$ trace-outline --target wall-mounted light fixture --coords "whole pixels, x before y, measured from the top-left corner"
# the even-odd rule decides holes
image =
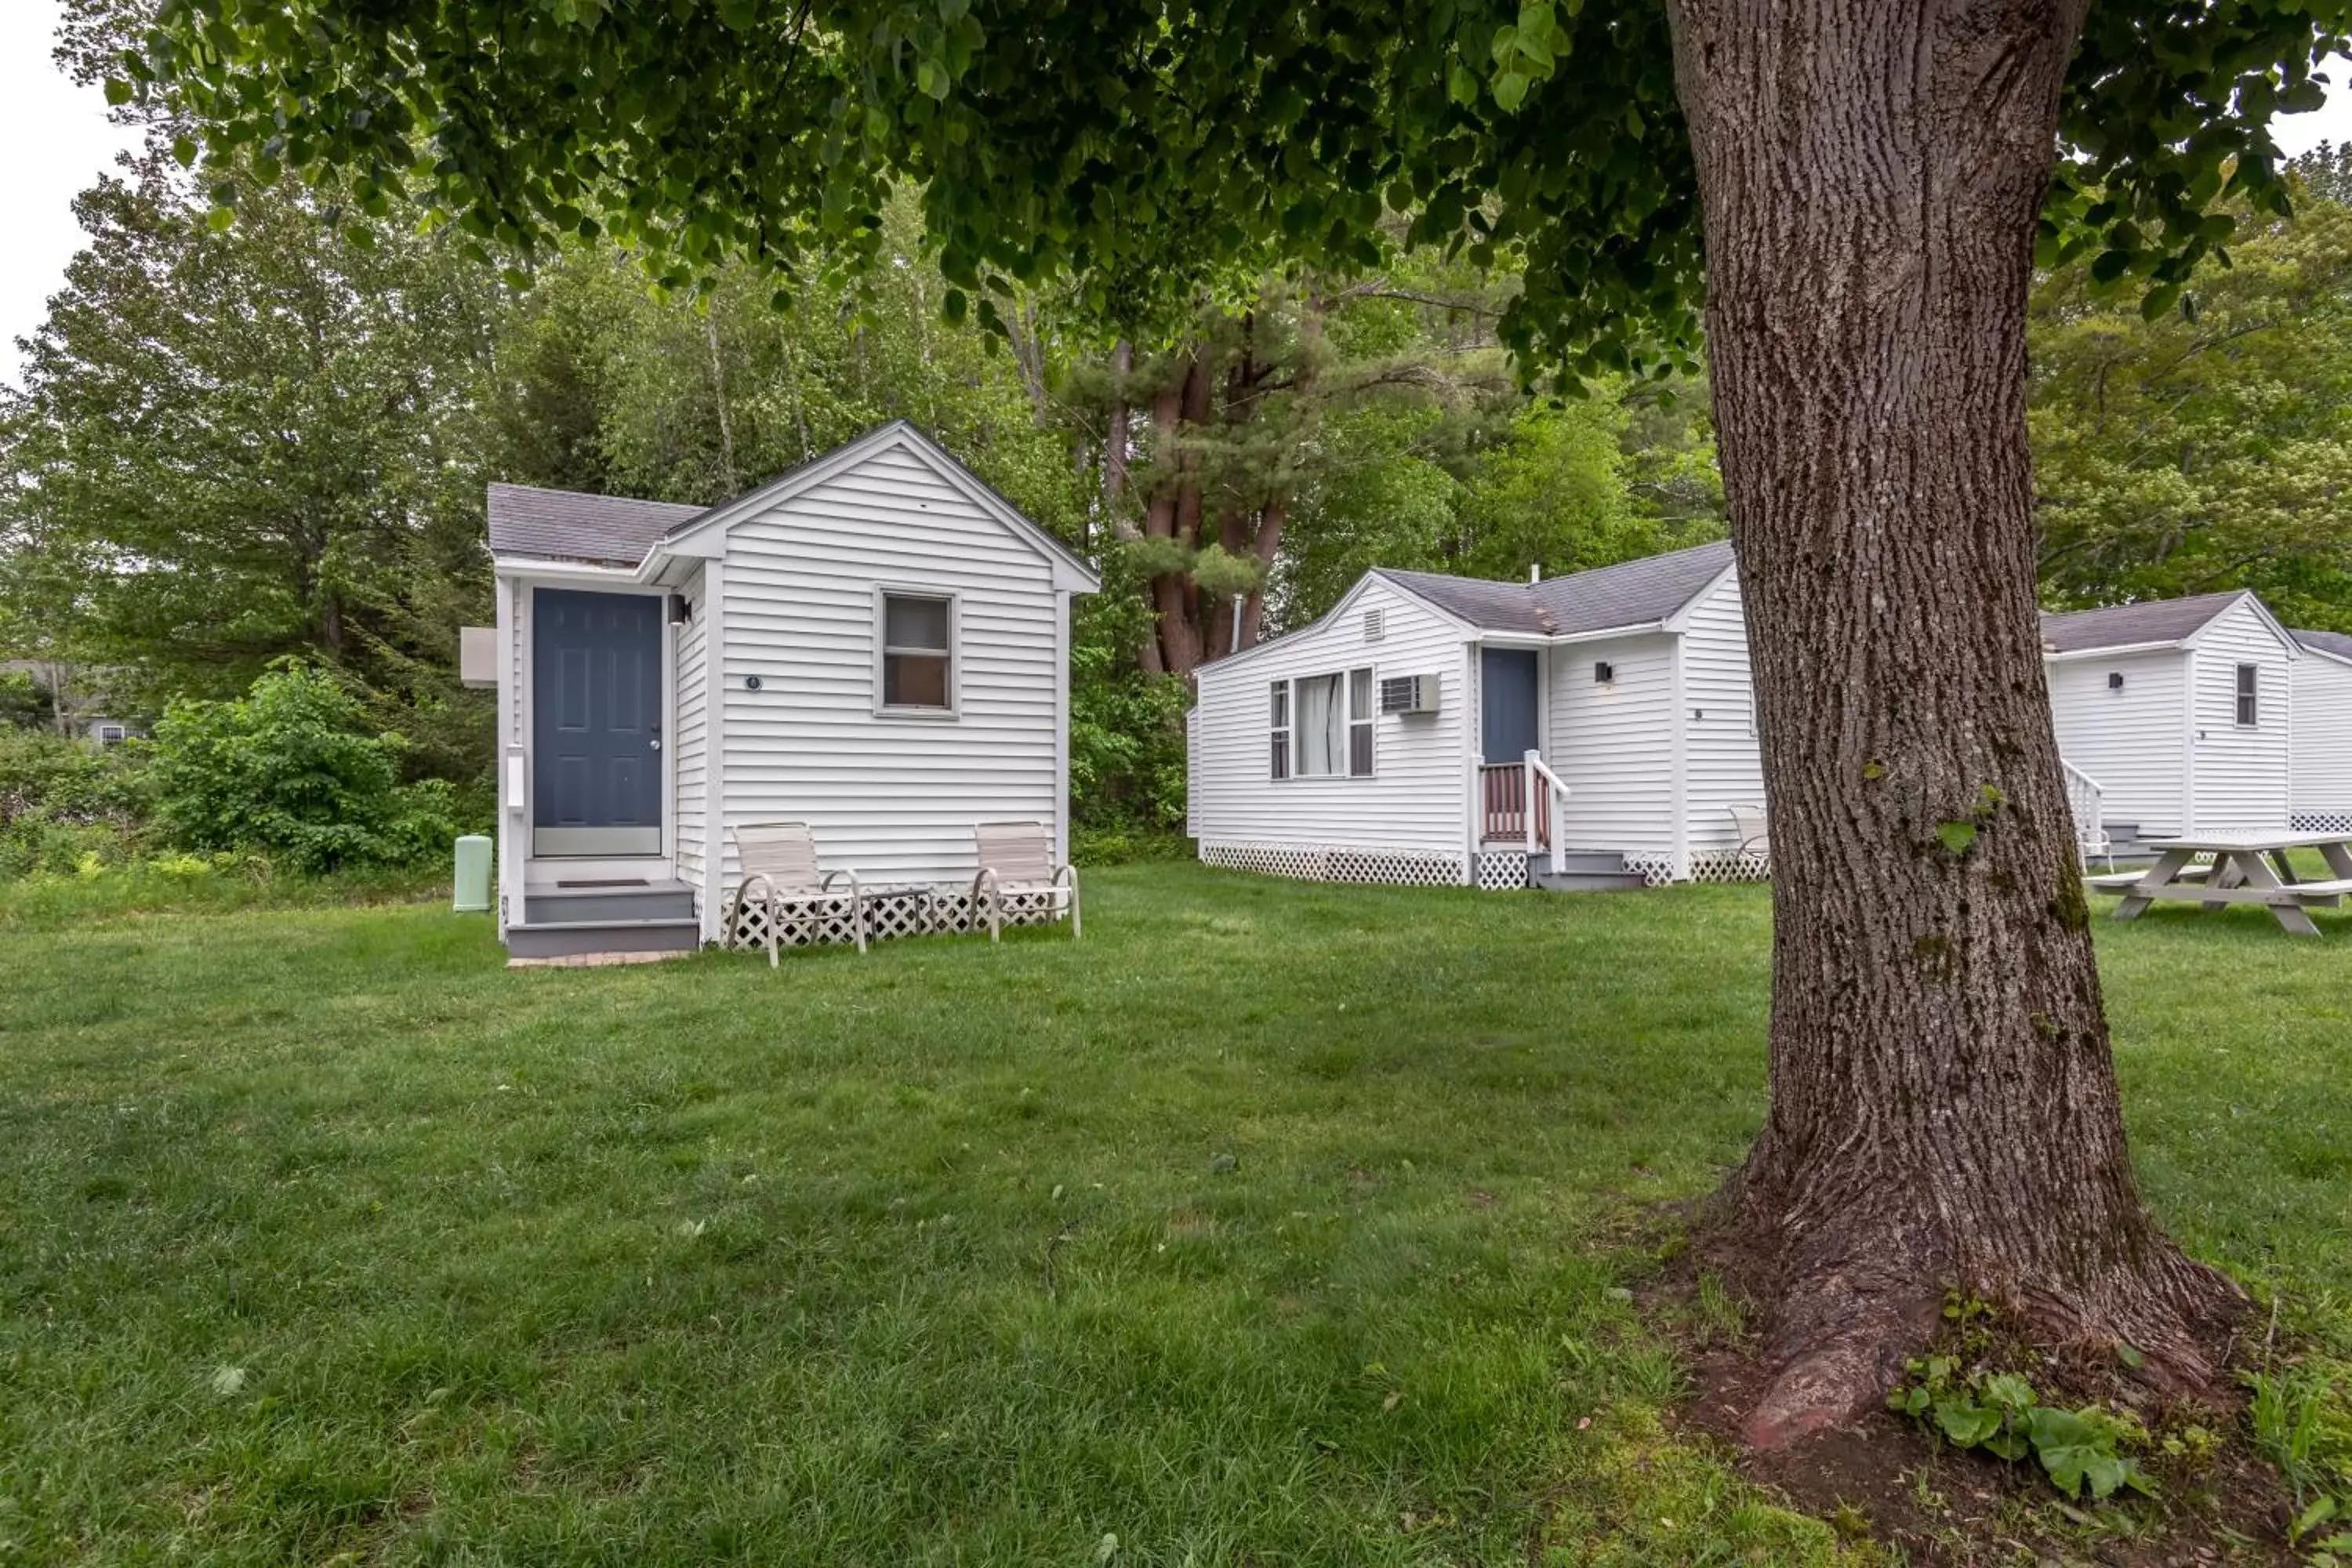
[[[2109,673],[2107,680],[2108,689],[2112,691],[2121,691],[2125,686],[2125,677],[2123,673],[2118,671]]]
[[[685,595],[674,593],[667,595],[667,622],[672,625],[686,625],[691,621],[691,606]]]
[[[1610,684],[1613,679],[1613,667],[1609,661],[1597,661],[1594,666],[1594,679],[1597,684]]]

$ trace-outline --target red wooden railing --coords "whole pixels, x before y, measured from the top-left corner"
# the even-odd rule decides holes
[[[1479,769],[1483,842],[1528,842],[1528,816],[1532,793],[1534,819],[1533,843],[1548,848],[1551,842],[1549,801],[1551,791],[1544,787],[1529,788],[1532,772],[1524,762],[1482,764]]]

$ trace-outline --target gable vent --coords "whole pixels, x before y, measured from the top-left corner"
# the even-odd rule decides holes
[[[1381,641],[1385,633],[1385,611],[1380,607],[1364,611],[1362,617],[1362,638],[1367,643]]]

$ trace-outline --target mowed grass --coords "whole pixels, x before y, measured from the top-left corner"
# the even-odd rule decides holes
[[[1682,1373],[1624,1291],[1644,1266],[1643,1214],[1716,1184],[1761,1119],[1769,900],[1754,888],[1567,899],[1320,887],[1167,865],[1092,874],[1085,942],[1043,932],[806,953],[588,971],[508,971],[485,922],[423,906],[145,917],[8,932],[0,1012],[0,1562],[1230,1564],[1865,1561],[1822,1523],[1784,1514],[1660,1420]],[[2257,911],[2164,911],[2100,933],[2133,1131],[2153,1200],[2183,1239],[2336,1333],[2352,1273],[2351,920],[2324,916],[2329,941],[2290,943]]]

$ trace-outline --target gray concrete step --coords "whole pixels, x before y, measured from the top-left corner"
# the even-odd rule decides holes
[[[1632,891],[1643,889],[1649,884],[1643,875],[1622,870],[1614,872],[1568,872],[1554,874],[1548,871],[1531,871],[1530,885],[1540,890],[1559,892]]]
[[[531,888],[527,894],[524,911],[530,925],[658,920],[691,919],[695,912],[693,889],[679,882],[659,882],[557,885],[552,888]]]
[[[506,941],[512,958],[563,958],[586,954],[692,952],[700,944],[699,921],[689,917],[674,919],[566,921],[543,921],[534,919],[528,924],[509,927]]]

